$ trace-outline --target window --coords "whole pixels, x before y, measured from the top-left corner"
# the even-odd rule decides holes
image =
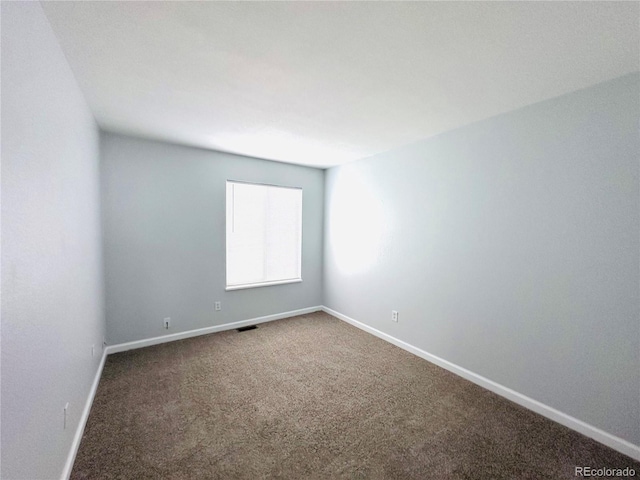
[[[301,275],[302,213],[302,189],[276,186],[227,181],[226,186],[226,289],[230,290],[303,281]]]

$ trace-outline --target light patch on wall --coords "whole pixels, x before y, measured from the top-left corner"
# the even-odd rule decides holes
[[[352,172],[346,171],[339,173],[333,186],[333,193],[329,207],[330,211],[329,238],[335,257],[337,268],[344,274],[362,273],[370,269],[379,260],[383,247],[383,241],[388,219],[381,201],[376,197],[372,185],[368,184],[364,178]]]
[[[302,135],[296,135],[275,129],[266,129],[258,131],[246,131],[238,133],[230,132],[218,133],[209,137],[209,141],[211,148],[224,151],[263,158],[319,167],[331,166],[366,156],[367,152],[343,143],[324,143]]]

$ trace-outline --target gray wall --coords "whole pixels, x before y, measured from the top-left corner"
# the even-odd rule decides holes
[[[324,300],[326,306],[640,446],[639,177],[639,75],[633,74],[468,126],[393,151],[329,170],[326,178]],[[391,322],[391,309],[399,310],[400,322]]]
[[[1,426],[2,460],[0,476],[4,479],[48,479],[60,477],[101,356],[104,331],[99,203],[98,129],[38,2],[2,2],[2,194],[2,239]],[[67,428],[63,431],[63,409],[66,402],[70,403]],[[91,344],[96,344],[96,357],[91,356]]]
[[[320,170],[106,133],[101,135],[101,154],[107,331],[107,343],[114,344],[148,338],[320,305],[322,298],[322,246],[324,173]],[[303,187],[303,234],[302,283],[265,287],[225,292],[225,183],[227,179]],[[172,317],[171,330],[163,328],[163,317]],[[214,301],[222,301],[222,311],[214,311]]]

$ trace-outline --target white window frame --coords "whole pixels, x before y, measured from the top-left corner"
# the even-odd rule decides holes
[[[302,243],[303,227],[302,222],[303,200],[303,189],[300,187],[295,187],[262,183],[233,180],[227,180],[225,186],[225,286],[225,290],[229,291],[287,284],[302,282]],[[297,248],[299,261],[298,266],[298,273],[297,277],[293,278],[273,280],[267,280],[259,282],[230,285],[228,281],[229,243],[229,230],[230,223],[234,220],[229,218],[230,210],[228,189],[231,184],[243,184],[261,187],[285,189],[300,190],[300,202],[299,223],[300,233]]]

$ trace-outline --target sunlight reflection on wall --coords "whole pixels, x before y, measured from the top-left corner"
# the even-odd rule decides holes
[[[381,255],[387,220],[382,202],[376,197],[373,186],[367,183],[365,178],[348,171],[340,171],[336,177],[329,206],[329,242],[338,269],[345,274],[363,273],[375,265]]]

